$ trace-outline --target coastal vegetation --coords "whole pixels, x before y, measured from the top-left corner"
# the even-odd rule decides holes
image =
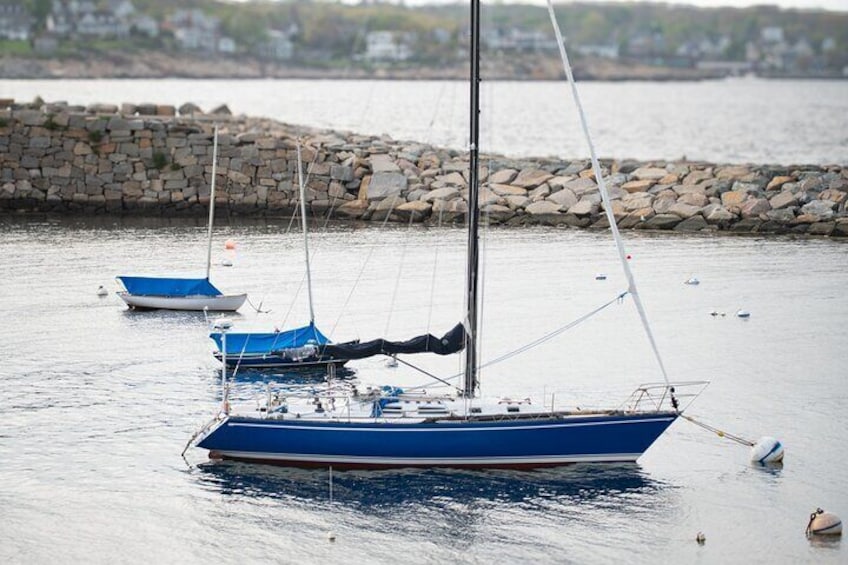
[[[45,61],[63,60],[70,75],[151,76],[227,76],[232,67],[220,61],[236,61],[253,76],[296,76],[316,72],[332,76],[429,76],[460,77],[466,64],[467,6],[463,3],[413,6],[385,3],[350,4],[312,0],[231,2],[193,0],[176,4],[163,0],[103,0],[77,3],[27,0],[19,8],[18,29],[0,30],[0,37],[18,37],[0,42],[0,63],[5,76],[50,76],[52,71]],[[787,10],[772,6],[703,9],[690,6],[643,3],[578,3],[559,4],[556,11],[579,74],[585,78],[639,78],[641,73],[653,78],[687,78],[752,72],[759,75],[844,77],[848,71],[848,13],[810,10]],[[522,4],[484,4],[482,45],[488,78],[556,78],[557,50],[545,7]],[[99,15],[98,25],[84,24],[88,7]]]

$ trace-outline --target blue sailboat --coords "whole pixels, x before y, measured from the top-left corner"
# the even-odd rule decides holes
[[[323,352],[325,347],[332,342],[316,327],[312,293],[311,272],[305,197],[305,186],[302,176],[301,145],[297,143],[298,182],[299,186],[309,312],[310,317],[308,325],[284,331],[229,333],[225,340],[223,331],[212,332],[209,337],[213,340],[217,348],[212,354],[227,367],[239,367],[259,369],[307,370],[322,369],[329,366],[340,367],[347,362],[348,358]]]
[[[273,368],[306,370],[326,367],[331,364],[340,367],[349,359],[323,353],[324,347],[330,344],[330,340],[317,328],[313,320],[308,325],[289,330],[276,332],[255,332],[231,333],[226,336],[226,344],[223,332],[214,332],[209,335],[218,349],[213,353],[216,359],[223,362],[229,367],[238,366],[246,368],[263,369]]]
[[[226,295],[210,282],[211,260],[212,230],[214,222],[215,193],[217,161],[218,129],[214,128],[212,176],[210,192],[209,217],[207,231],[207,255],[206,276],[202,278],[187,278],[136,276],[120,276],[116,277],[124,289],[116,294],[132,309],[146,310],[153,309],[163,309],[187,311],[234,311],[241,307],[247,298],[246,294]]]
[[[471,0],[471,43],[469,195],[465,322],[459,332],[465,359],[462,383],[454,392],[440,395],[389,387],[360,389],[351,383],[329,384],[324,392],[301,398],[289,391],[270,393],[255,414],[231,414],[226,385],[219,414],[192,438],[211,458],[307,467],[368,468],[418,467],[533,468],[584,462],[634,462],[680,415],[679,391],[666,378],[664,383],[640,386],[626,402],[611,410],[554,410],[552,406],[537,405],[526,399],[485,399],[478,396],[478,358],[479,98],[479,39],[480,1]],[[652,345],[653,341],[613,218],[609,220],[630,285],[627,293],[634,298]],[[609,203],[599,166],[592,149],[593,164],[603,197]],[[362,354],[380,353],[386,347],[382,340],[363,349]]]

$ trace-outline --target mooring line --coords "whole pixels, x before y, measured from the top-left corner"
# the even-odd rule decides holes
[[[726,438],[745,446],[752,447],[756,444],[755,443],[739,436],[734,435],[699,421],[690,416],[681,413],[679,416],[702,428],[717,434],[719,437]]]

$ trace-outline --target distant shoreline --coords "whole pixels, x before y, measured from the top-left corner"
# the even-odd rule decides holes
[[[290,66],[251,59],[211,59],[196,57],[151,55],[146,57],[118,55],[111,58],[91,60],[48,58],[0,57],[0,76],[7,80],[87,80],[110,79],[141,80],[195,79],[200,80],[278,79],[287,80],[399,80],[419,81],[438,80],[467,80],[467,70],[464,66],[447,67],[373,68],[320,69]],[[738,76],[706,70],[635,65],[624,62],[595,61],[575,65],[575,76],[578,80],[612,82],[637,81],[669,82],[715,80]],[[557,64],[548,64],[524,73],[518,69],[499,66],[483,67],[483,79],[489,81],[557,81],[563,79],[561,67]],[[756,78],[772,80],[848,80],[848,76],[833,74],[768,74],[749,75]]]

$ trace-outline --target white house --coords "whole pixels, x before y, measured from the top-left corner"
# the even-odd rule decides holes
[[[229,37],[223,36],[218,39],[217,51],[221,53],[225,53],[230,54],[235,53],[237,48],[235,40]]]
[[[138,33],[144,34],[153,39],[159,35],[159,25],[157,21],[151,17],[144,15],[139,15],[131,18],[131,29],[135,30]]]
[[[272,59],[281,60],[287,60],[293,58],[294,45],[290,37],[293,35],[292,28],[286,31],[270,29],[266,32],[268,37],[267,41],[260,45],[257,50],[259,55]],[[298,27],[293,26],[295,34]]]
[[[615,60],[619,58],[619,46],[614,44],[601,44],[593,45],[581,45],[576,47],[576,51],[580,54],[586,56],[591,56]]]
[[[202,50],[212,52],[217,51],[219,34],[220,20],[213,16],[209,16],[199,9],[178,10],[166,19],[166,24],[173,32],[176,40],[182,48],[190,50]]]
[[[97,11],[86,13],[77,21],[76,30],[80,35],[94,36],[103,38],[107,37],[126,38],[129,34],[129,24],[115,16],[113,13],[105,10],[97,10]]]
[[[4,39],[25,41],[29,39],[32,25],[32,19],[29,13],[21,4],[0,3],[0,38]]]
[[[549,34],[544,33],[537,30],[527,31],[512,28],[505,31],[496,29],[483,33],[481,40],[488,48],[495,49],[506,49],[539,51],[550,50],[555,50],[558,48],[555,39]]]
[[[773,26],[761,28],[761,37],[762,41],[769,43],[780,43],[784,41],[784,35],[782,27]]]
[[[388,31],[373,31],[366,34],[366,46],[365,59],[375,61],[381,60],[388,61],[403,61],[409,59],[411,55],[411,51],[410,44],[414,38],[414,34]]]
[[[108,0],[107,4],[107,9],[113,13],[118,18],[124,20],[135,14],[135,8],[130,0]]]

